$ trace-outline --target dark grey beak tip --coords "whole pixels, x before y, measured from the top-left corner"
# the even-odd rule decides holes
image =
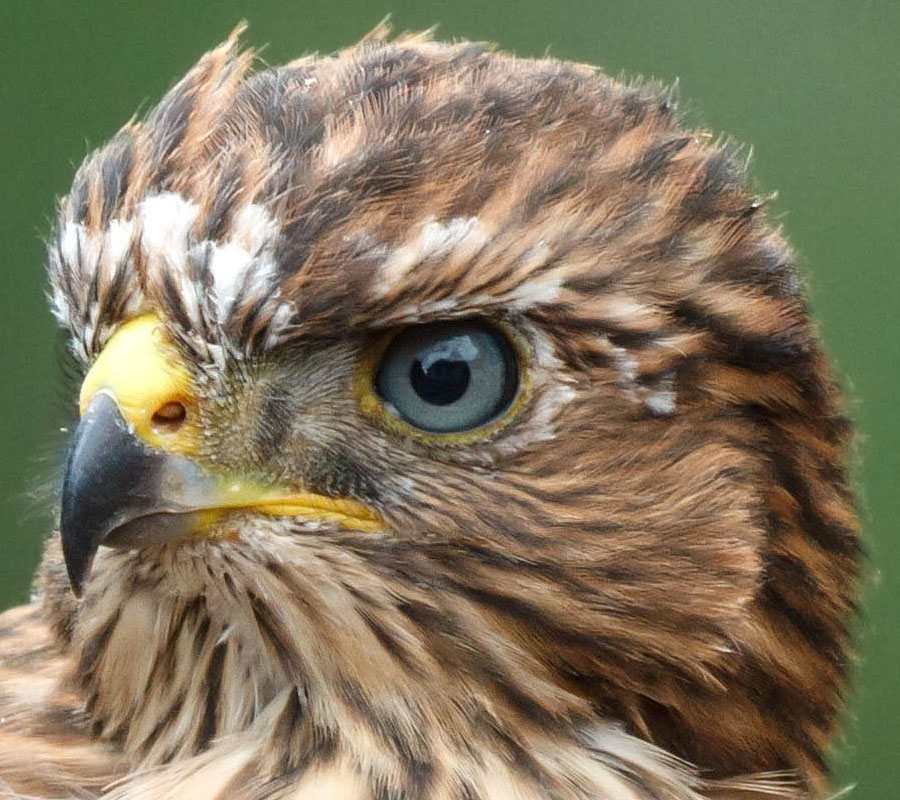
[[[206,507],[214,480],[192,461],[150,447],[131,431],[113,398],[100,392],[91,401],[73,435],[62,483],[60,526],[63,553],[72,590],[76,597],[81,597],[97,551],[101,544],[119,548],[141,547],[170,540],[189,530],[196,520],[193,512]]]
[[[90,564],[87,565],[82,573],[81,573],[83,577],[79,580],[74,576],[72,571],[67,564],[67,570],[70,582],[70,586],[72,593],[76,599],[81,600],[84,594],[84,588],[85,578],[90,570]]]
[[[114,400],[106,394],[98,394],[90,403],[75,431],[66,463],[62,487],[60,530],[67,571],[73,592],[77,598],[81,596],[98,547],[127,511],[123,506],[134,493],[134,487],[148,479],[148,450],[131,433]]]

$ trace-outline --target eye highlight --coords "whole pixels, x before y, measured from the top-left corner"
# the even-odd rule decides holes
[[[519,360],[516,347],[500,328],[477,321],[433,323],[407,328],[392,339],[383,353],[374,378],[374,389],[386,411],[419,431],[440,434],[458,434],[481,428],[500,418],[511,406],[519,391]]]

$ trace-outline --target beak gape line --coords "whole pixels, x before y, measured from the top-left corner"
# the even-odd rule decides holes
[[[73,437],[63,479],[60,527],[64,555],[71,587],[80,598],[99,545],[121,548],[139,548],[187,537],[206,536],[212,523],[230,511],[245,510],[258,514],[293,517],[334,524],[344,529],[365,532],[383,530],[383,520],[377,512],[354,499],[330,497],[238,476],[209,473],[189,458],[154,448],[135,435],[112,396],[101,390],[91,399]]]

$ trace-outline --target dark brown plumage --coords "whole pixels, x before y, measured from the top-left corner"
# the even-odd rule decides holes
[[[636,798],[819,796],[846,676],[858,543],[844,467],[850,430],[808,316],[790,252],[745,182],[744,168],[729,147],[681,127],[665,90],[617,84],[584,65],[515,59],[472,44],[443,45],[415,35],[389,42],[379,33],[333,58],[303,60],[252,75],[233,39],[203,58],[142,123],[131,123],[80,168],[50,247],[51,305],[87,370],[127,319],[157,314],[190,381],[184,403],[191,461],[209,474],[237,474],[363,505],[378,517],[377,531],[241,509],[217,519],[208,534],[141,546],[100,548],[80,601],[71,594],[57,536],[48,543],[38,604],[0,617],[0,796],[99,794],[112,778],[123,780],[103,797]],[[383,355],[387,335],[409,326],[450,319],[491,321],[515,339],[522,374],[516,401],[501,421],[461,435],[422,434],[382,410],[366,370]]]

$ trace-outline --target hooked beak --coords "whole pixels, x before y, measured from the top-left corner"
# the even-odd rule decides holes
[[[215,535],[213,522],[236,510],[333,522],[344,528],[365,531],[381,529],[381,516],[358,501],[315,494],[234,475],[207,471],[190,458],[196,436],[195,422],[175,431],[154,431],[150,423],[155,411],[174,402],[194,409],[186,368],[160,338],[158,320],[148,315],[125,324],[111,339],[84,380],[81,398],[82,417],[74,434],[63,477],[60,528],[63,552],[73,593],[81,597],[98,547],[139,548],[185,538]]]
[[[60,523],[63,551],[73,592],[80,597],[95,554],[100,544],[129,547],[169,540],[201,523],[202,511],[214,493],[211,477],[186,458],[151,449],[132,433],[112,397],[101,392],[92,399],[75,432],[64,474]]]

